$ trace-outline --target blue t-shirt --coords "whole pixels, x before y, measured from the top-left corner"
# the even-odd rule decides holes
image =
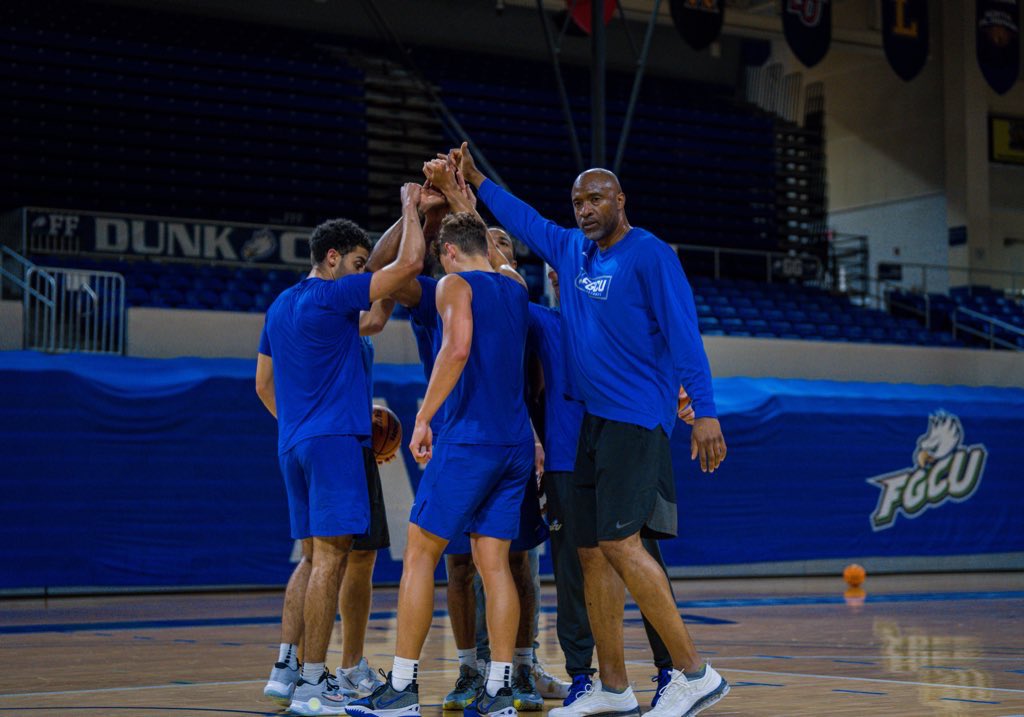
[[[554,472],[570,472],[574,471],[577,444],[585,408],[582,403],[568,398],[566,378],[568,373],[565,361],[560,313],[556,310],[531,303],[529,309],[528,348],[538,356],[544,372],[545,422],[544,448],[546,456],[544,469]]]
[[[524,357],[528,315],[528,292],[521,284],[496,272],[471,271],[457,274],[471,287],[473,325],[472,344],[466,364],[460,377],[445,403],[445,418],[437,439],[438,443],[513,445],[532,440],[532,433],[524,397]]]
[[[367,410],[367,397],[370,391],[359,333],[359,312],[370,308],[369,289],[371,274],[358,274],[332,281],[309,277],[281,293],[269,308],[260,342],[259,353],[272,357],[279,432],[279,453],[285,453],[301,440],[322,435],[352,435],[361,437],[370,435],[370,414]]]
[[[699,331],[692,292],[674,250],[649,232],[635,227],[610,248],[603,252],[578,229],[567,230],[543,218],[531,207],[488,180],[481,185],[479,195],[501,224],[554,267],[560,277],[562,313],[566,322],[572,389],[583,401],[587,411],[595,416],[639,425],[651,429],[660,424],[669,436],[676,422],[678,390],[681,383],[692,398],[696,417],[716,417],[710,370]]]

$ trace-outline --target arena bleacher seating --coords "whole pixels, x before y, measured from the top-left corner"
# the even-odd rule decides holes
[[[893,315],[907,317],[920,325],[927,325],[938,331],[950,331],[953,327],[954,315],[959,307],[1024,330],[1024,304],[1004,291],[983,285],[968,285],[952,288],[948,295],[939,293],[928,293],[894,290],[887,295]],[[990,343],[985,336],[991,330],[996,338],[1024,349],[1024,336],[1000,327],[971,314],[961,313],[956,315],[956,324],[974,331],[961,331],[959,337],[968,345],[984,346]],[[1009,348],[996,343],[997,348]]]
[[[155,22],[151,12],[107,6],[96,12],[82,12],[77,3],[11,0],[18,10],[0,25],[0,143],[6,156],[0,186],[6,208],[31,205],[221,219],[310,223],[341,214],[364,221],[367,170],[361,72],[317,49],[306,34],[273,28],[167,14]]]

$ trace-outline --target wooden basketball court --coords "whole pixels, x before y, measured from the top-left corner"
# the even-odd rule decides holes
[[[702,652],[732,684],[732,694],[705,714],[757,716],[780,715],[1024,715],[1024,573],[868,577],[864,604],[846,604],[841,578],[676,581],[674,585],[681,609]],[[4,600],[0,604],[0,714],[47,715],[275,715],[285,713],[262,697],[262,687],[276,655],[281,592]],[[436,617],[420,670],[423,714],[440,715],[439,703],[458,673],[440,589]],[[394,642],[395,588],[377,589],[365,651],[372,665],[389,669]],[[651,660],[637,609],[626,607],[626,648],[634,684],[645,710],[653,693]],[[544,587],[539,655],[552,672],[564,674],[556,638],[553,587]],[[334,642],[327,663],[335,668],[340,652]]]

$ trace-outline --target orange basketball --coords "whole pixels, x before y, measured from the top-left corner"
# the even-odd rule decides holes
[[[396,454],[401,444],[402,438],[402,426],[395,413],[386,407],[374,405],[372,416],[372,448],[378,463],[383,463],[392,459]]]
[[[843,576],[846,583],[852,587],[860,586],[865,581],[866,573],[863,567],[858,564],[850,564],[843,570]]]

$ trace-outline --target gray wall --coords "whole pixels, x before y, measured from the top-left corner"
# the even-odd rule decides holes
[[[719,377],[742,376],[910,383],[1015,386],[1024,386],[1024,354],[1011,352],[770,339],[755,339],[728,337],[705,337],[705,344],[714,374]],[[183,356],[255,358],[264,315],[224,312],[145,308],[129,309],[128,353],[133,356],[161,358]],[[418,363],[416,347],[407,321],[394,320],[374,341],[378,363]]]
[[[14,301],[0,301],[0,350],[20,350],[22,346],[23,316],[22,302]]]

